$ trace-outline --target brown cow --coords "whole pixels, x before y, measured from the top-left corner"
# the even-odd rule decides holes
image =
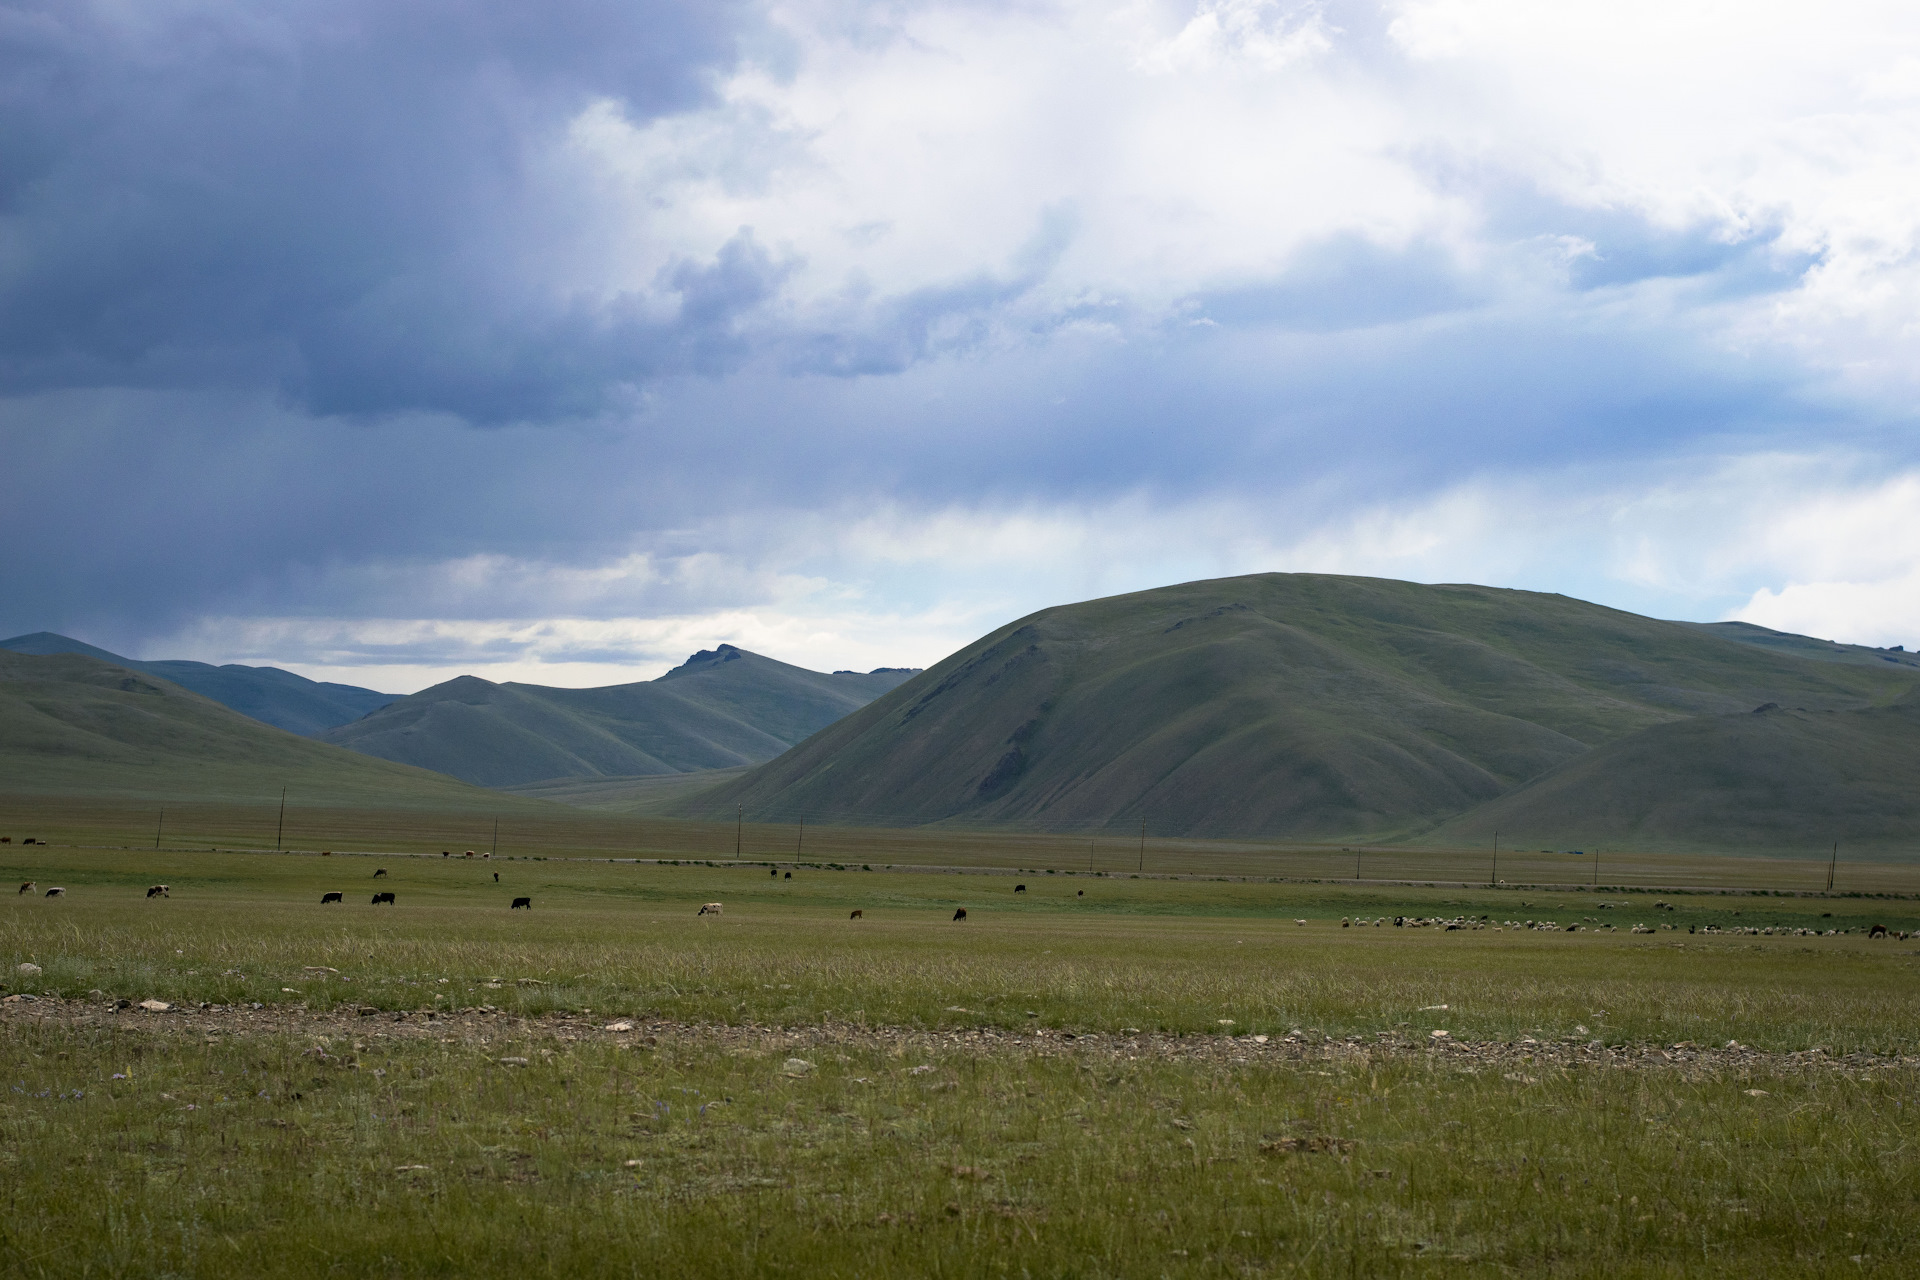
[[[863,911],[860,909],[855,909],[851,911],[849,919],[863,919]]]
[[[23,895],[35,891],[35,882],[29,881],[22,883],[19,889],[19,894]]]
[[[376,878],[386,877],[388,874],[387,870],[383,868],[378,868],[373,874],[375,879]]]
[[[952,918],[953,921],[965,921],[967,918],[967,912],[965,908],[958,908],[955,912]]]
[[[1888,930],[1884,925],[1878,924],[1874,924],[1869,931],[1869,939],[1885,937],[1888,935]]]

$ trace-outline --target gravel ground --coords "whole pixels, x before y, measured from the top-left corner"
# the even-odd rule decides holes
[[[566,1013],[527,1018],[483,1007],[440,1013],[398,1013],[342,1006],[323,1012],[294,1007],[116,1007],[116,1003],[16,996],[0,1001],[0,1027],[41,1026],[112,1029],[161,1037],[355,1037],[486,1046],[506,1036],[565,1045],[598,1040],[641,1049],[678,1045],[766,1052],[853,1048],[893,1054],[999,1054],[1207,1064],[1365,1064],[1414,1059],[1478,1069],[1604,1068],[1677,1071],[1698,1078],[1821,1071],[1848,1075],[1920,1066],[1920,1055],[1831,1054],[1820,1048],[1794,1052],[1765,1052],[1729,1042],[1722,1046],[1623,1044],[1572,1038],[1555,1041],[1467,1041],[1444,1034],[1392,1032],[1336,1040],[1302,1032],[1270,1037],[1220,1035],[1180,1036],[1130,1032],[1080,1034],[1042,1029],[1017,1034],[996,1029],[942,1030],[872,1026],[836,1021],[790,1027],[677,1022],[640,1018],[613,1020]]]

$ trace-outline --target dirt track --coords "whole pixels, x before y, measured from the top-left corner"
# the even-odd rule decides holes
[[[0,1003],[0,1027],[17,1028],[24,1024],[113,1030],[160,1037],[345,1037],[482,1045],[510,1036],[561,1045],[600,1041],[635,1048],[714,1046],[768,1052],[847,1047],[898,1055],[1004,1054],[1206,1064],[1363,1064],[1414,1059],[1474,1069],[1596,1068],[1674,1070],[1697,1076],[1835,1071],[1851,1076],[1870,1071],[1920,1067],[1920,1055],[1832,1054],[1818,1048],[1795,1052],[1768,1052],[1737,1046],[1605,1044],[1597,1040],[1470,1041],[1401,1032],[1340,1039],[1301,1034],[1271,1037],[1134,1033],[1072,1033],[1042,1029],[1017,1033],[995,1029],[941,1030],[870,1026],[838,1021],[791,1027],[685,1023],[641,1018],[612,1020],[566,1013],[527,1018],[482,1007],[435,1015],[338,1007],[324,1013],[286,1005],[261,1008],[176,1006],[160,1012],[99,1002],[13,997]]]

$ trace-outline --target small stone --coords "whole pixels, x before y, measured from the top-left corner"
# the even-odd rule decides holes
[[[25,976],[38,976],[43,972],[41,967],[36,964],[29,962],[18,964],[17,969],[19,973]]]
[[[1261,1044],[1268,1043],[1269,1037],[1264,1034],[1257,1034],[1252,1037],[1255,1042]]]
[[[1762,1097],[1769,1096],[1767,1091],[1756,1088],[1745,1090],[1746,1095],[1752,1097]]]
[[[155,999],[150,999],[139,1002],[138,1008],[152,1012],[162,1012],[167,1011],[172,1007],[169,1003]]]
[[[608,1032],[617,1033],[627,1033],[633,1031],[633,1023],[626,1021],[617,1021],[606,1025],[604,1029]]]
[[[1430,1032],[1430,1039],[1436,1040],[1449,1038],[1450,1034],[1447,1030],[1436,1029]]]
[[[396,1172],[427,1171],[429,1166],[422,1164],[408,1164],[394,1167]]]
[[[814,1067],[813,1062],[798,1058],[791,1058],[786,1060],[782,1068],[784,1073],[790,1076],[802,1076],[812,1071]]]
[[[643,1160],[637,1159],[629,1159],[624,1162],[624,1167],[629,1168],[637,1168],[642,1167]]]
[[[1217,1025],[1228,1026],[1236,1025],[1235,1024],[1234,1020],[1229,1018],[1217,1019]]]
[[[530,1060],[524,1057],[508,1056],[497,1060],[500,1065],[512,1067],[526,1067],[530,1065]]]

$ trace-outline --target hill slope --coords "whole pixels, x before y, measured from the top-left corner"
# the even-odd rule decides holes
[[[55,633],[39,632],[0,641],[0,649],[29,655],[80,654],[132,670],[152,673],[255,719],[295,733],[312,735],[361,717],[393,701],[397,696],[349,685],[314,681],[276,667],[252,667],[233,664],[220,666],[185,660],[142,661],[129,659]]]
[[[690,817],[728,813],[739,803],[753,816],[899,824],[956,821],[1085,828],[1142,821],[1159,834],[1327,835],[1408,832],[1481,805],[1600,746],[1657,725],[1779,702],[1820,711],[1890,703],[1914,687],[1920,671],[1898,664],[1818,662],[1682,624],[1649,619],[1556,595],[1336,576],[1273,574],[1200,582],[1044,610],[990,634],[776,760],[680,805]]]
[[[1718,847],[1796,848],[1810,854],[1839,841],[1849,849],[1911,848],[1920,835],[1920,698],[1910,696],[1891,706],[1847,711],[1810,711],[1776,707],[1725,716],[1704,716],[1655,726],[1607,744],[1440,827],[1432,836],[1448,841],[1482,843],[1498,832],[1505,847],[1596,847],[1603,844],[1644,849]]]
[[[758,763],[770,759],[912,676],[907,670],[822,674],[725,645],[699,653],[657,680],[595,689],[563,689],[516,683],[498,684],[465,675],[402,699],[360,720],[319,735],[324,741],[379,757],[435,770],[483,786],[501,787],[559,778],[661,775]]]
[[[451,809],[545,808],[534,802],[502,797],[426,771],[377,760],[267,726],[162,679],[80,654],[34,655],[0,652],[0,791],[9,794],[215,799],[258,801],[277,796],[283,786],[300,802]]]

